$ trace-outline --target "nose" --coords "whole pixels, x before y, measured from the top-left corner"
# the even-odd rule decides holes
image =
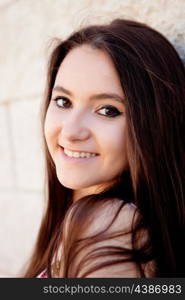
[[[70,116],[69,116],[63,120],[60,133],[61,135],[61,139],[65,145],[71,144],[72,142],[79,141],[83,141],[88,140],[91,134],[90,129],[88,126],[88,120],[82,114],[78,113],[71,113]]]

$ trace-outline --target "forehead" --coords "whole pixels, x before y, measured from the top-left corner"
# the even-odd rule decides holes
[[[95,49],[88,45],[84,45],[73,49],[68,53],[62,62],[59,68],[55,81],[55,85],[60,85],[60,84],[66,88],[77,90],[83,89],[87,90],[87,92],[93,89],[97,91],[104,91],[108,89],[112,92],[118,92],[123,94],[120,82],[120,80],[114,65],[109,55],[104,51],[99,49]]]

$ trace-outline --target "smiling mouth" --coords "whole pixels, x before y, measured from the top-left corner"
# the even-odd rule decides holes
[[[81,151],[82,152],[78,151],[74,151],[68,150],[62,147],[61,147],[63,151],[63,153],[66,157],[73,158],[89,158],[94,157],[100,155],[96,153],[94,153],[87,152],[83,151],[85,152]]]

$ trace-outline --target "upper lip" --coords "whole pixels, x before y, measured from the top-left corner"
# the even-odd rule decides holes
[[[76,152],[81,152],[94,154],[98,154],[98,153],[84,150],[77,150],[71,149],[61,146],[59,147],[63,147],[61,148],[65,149],[69,151]]]

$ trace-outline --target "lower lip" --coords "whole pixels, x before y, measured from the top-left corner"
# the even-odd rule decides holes
[[[67,156],[64,152],[64,150],[61,146],[60,148],[62,156],[63,159],[68,162],[76,162],[74,163],[83,162],[87,162],[91,160],[96,159],[99,155],[88,157],[90,158],[84,157],[86,158],[81,158],[71,157]]]

